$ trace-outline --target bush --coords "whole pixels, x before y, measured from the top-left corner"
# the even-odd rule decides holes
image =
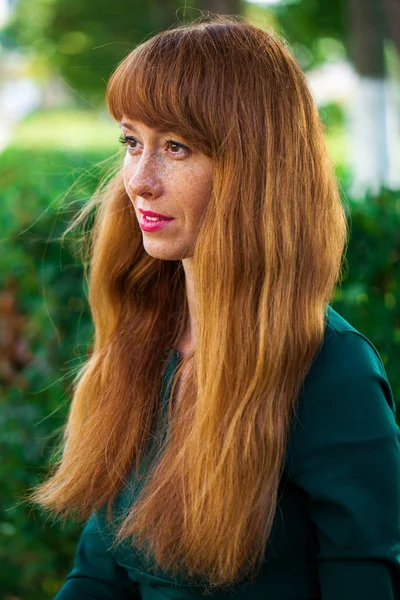
[[[96,183],[94,164],[106,156],[54,153],[28,153],[9,148],[2,156],[0,174],[3,206],[1,228],[3,235],[0,257],[0,317],[6,343],[3,348],[0,365],[1,387],[0,435],[2,492],[0,502],[0,534],[4,542],[0,544],[0,598],[19,597],[34,600],[53,598],[62,583],[71,564],[80,527],[76,524],[47,526],[44,517],[37,509],[20,503],[28,487],[38,484],[44,475],[55,439],[66,418],[73,375],[82,363],[92,334],[92,326],[85,296],[82,266],[68,243],[60,244],[59,238],[75,211],[71,209],[67,219],[60,211],[66,191],[90,168],[94,177],[85,177],[76,190],[76,209],[94,190]]]
[[[334,308],[357,329],[371,340],[381,355],[397,404],[400,400],[400,372],[398,367],[400,359],[400,241],[399,235],[400,219],[400,193],[383,189],[378,196],[367,196],[362,203],[349,200],[351,214],[350,221],[350,241],[347,253],[348,274],[342,285],[338,289],[333,302]],[[399,413],[396,420],[400,423]]]

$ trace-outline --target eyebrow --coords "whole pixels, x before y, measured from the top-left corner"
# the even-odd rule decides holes
[[[120,123],[120,126],[123,126],[132,131],[137,131],[137,128],[131,125],[130,123],[124,121]],[[170,133],[170,130],[167,130],[159,128],[155,128],[155,131],[160,134]]]

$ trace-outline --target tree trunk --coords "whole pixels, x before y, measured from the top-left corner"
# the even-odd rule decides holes
[[[392,40],[396,47],[399,54],[400,54],[400,0],[384,0],[384,4],[383,6],[385,13],[386,26],[388,37]]]
[[[392,94],[386,77],[384,48],[385,36],[385,24],[383,7],[380,0],[350,0],[348,7],[349,43],[350,57],[359,77],[355,96],[349,108],[349,129],[351,136],[351,154],[352,180],[351,193],[355,198],[363,196],[368,190],[376,194],[382,185],[388,187],[396,187],[400,184],[393,158],[394,144],[388,138],[389,134],[394,137],[398,128],[396,111],[392,110]]]
[[[368,77],[385,78],[384,45],[384,16],[380,0],[351,0],[348,4],[349,30],[350,35],[349,46],[352,61],[358,73],[362,76]]]

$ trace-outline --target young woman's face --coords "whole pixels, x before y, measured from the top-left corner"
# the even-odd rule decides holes
[[[142,226],[143,218],[141,211],[151,211],[173,218],[166,227],[149,232],[142,230],[144,248],[148,254],[156,258],[171,260],[179,260],[192,256],[197,237],[201,217],[206,208],[212,187],[212,160],[199,151],[190,148],[185,140],[171,131],[166,133],[148,127],[141,122],[123,118],[120,126],[127,149],[123,167],[123,178],[126,191],[133,205],[138,222]]]

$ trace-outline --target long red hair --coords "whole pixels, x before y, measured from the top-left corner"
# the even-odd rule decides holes
[[[176,406],[171,399],[168,410],[168,433],[148,471],[142,491],[119,528],[117,540],[132,539],[166,571],[206,575],[212,587],[229,586],[260,565],[276,512],[278,487],[283,470],[286,447],[300,387],[323,340],[326,307],[341,276],[348,226],[331,162],[328,158],[321,121],[301,68],[280,38],[237,17],[215,16],[158,33],[131,51],[113,73],[106,89],[109,112],[119,122],[123,115],[151,126],[176,131],[213,160],[214,185],[193,253],[194,277],[198,309],[198,337],[195,351],[184,358],[174,380],[172,400],[183,368],[187,375],[180,391],[182,399]],[[111,520],[113,500],[133,469],[137,473],[160,414],[160,387],[167,349],[175,346],[187,321],[188,309],[181,261],[164,261],[149,256],[143,248],[142,235],[119,170],[95,196],[82,214],[96,206],[96,220],[90,235],[89,301],[96,331],[92,351],[77,378],[60,453],[49,478],[35,489],[32,499],[59,517],[83,520],[104,505]]]

